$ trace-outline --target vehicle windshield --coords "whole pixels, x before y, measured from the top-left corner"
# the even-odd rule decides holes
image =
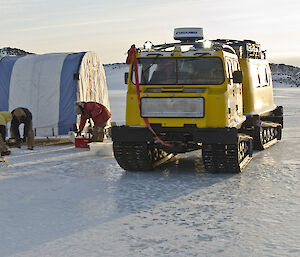
[[[140,85],[176,85],[178,84],[183,85],[216,85],[224,83],[224,73],[222,59],[215,57],[185,57],[183,58],[138,58],[138,72]],[[135,84],[135,76],[133,72],[132,80]]]

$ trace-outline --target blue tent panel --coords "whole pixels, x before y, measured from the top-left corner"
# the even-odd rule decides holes
[[[85,53],[86,52],[76,53],[70,54],[65,58],[64,63],[62,68],[60,85],[59,116],[59,120],[58,125],[59,135],[67,134],[71,129],[72,131],[73,126],[76,122],[76,115],[74,112],[74,103],[77,98],[77,81],[75,77],[74,79],[74,74],[78,73],[80,67],[81,61]]]
[[[17,56],[5,56],[0,62],[0,111],[8,111],[9,105],[9,92],[11,75],[15,62],[21,57]]]

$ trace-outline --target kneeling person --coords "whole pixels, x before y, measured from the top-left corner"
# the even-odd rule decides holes
[[[12,113],[12,118],[10,130],[11,137],[15,139],[16,141],[16,147],[20,147],[22,141],[20,137],[19,127],[23,122],[24,126],[24,132],[23,137],[24,141],[27,141],[27,145],[29,150],[33,150],[34,144],[34,134],[32,126],[32,115],[30,111],[28,109],[19,107],[19,108],[14,109],[11,113]]]
[[[83,129],[85,125],[87,119],[91,118],[92,119],[94,123],[93,134],[93,138],[92,138],[94,142],[102,142],[104,138],[104,128],[106,125],[108,120],[110,119],[111,115],[110,111],[103,105],[99,103],[95,102],[75,102],[75,113],[81,115],[80,121],[79,132],[78,130],[79,134]]]

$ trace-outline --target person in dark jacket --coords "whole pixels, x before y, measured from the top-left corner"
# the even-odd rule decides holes
[[[23,141],[23,142],[27,141],[27,145],[29,150],[33,150],[34,144],[34,134],[32,126],[32,115],[30,111],[26,108],[20,107],[18,107],[11,112],[12,116],[12,118],[10,130],[11,138],[14,138],[16,141],[16,147],[21,147],[21,142]],[[24,129],[23,140],[22,140],[20,136],[19,127],[23,122],[24,125]]]
[[[110,111],[103,105],[99,103],[95,102],[75,102],[75,113],[81,115],[80,122],[80,124],[78,133],[82,133],[81,132],[85,126],[86,120],[90,118],[92,119],[94,123],[93,134],[93,141],[98,142],[102,142],[104,138],[104,127],[105,127],[108,120],[110,119],[111,115]]]
[[[12,116],[10,112],[5,111],[1,111],[0,114],[0,150],[1,156],[10,155],[11,151],[8,150],[5,144],[6,140],[6,123],[7,123],[12,120]]]

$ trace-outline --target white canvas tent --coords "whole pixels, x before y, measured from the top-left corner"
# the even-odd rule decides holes
[[[110,110],[105,74],[103,66],[99,57],[94,52],[81,52],[79,53],[55,53],[39,55],[28,55],[23,57],[11,56],[7,56],[1,59],[0,64],[0,111],[11,111],[17,107],[23,107],[27,108],[32,112],[33,118],[33,126],[37,136],[50,136],[67,134],[78,121],[74,109],[74,101],[95,101],[103,104]]]

